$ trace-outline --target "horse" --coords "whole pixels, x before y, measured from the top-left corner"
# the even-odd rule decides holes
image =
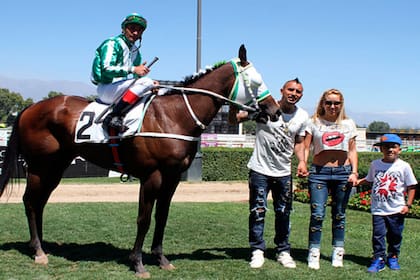
[[[139,178],[140,184],[136,239],[129,257],[137,276],[144,278],[151,277],[143,264],[142,249],[145,237],[150,227],[152,210],[155,206],[155,226],[151,251],[162,269],[170,270],[175,268],[163,253],[162,243],[171,201],[183,173],[191,165],[198,148],[197,142],[201,134],[227,100],[232,100],[234,106],[254,104],[260,112],[274,121],[278,119],[280,113],[278,104],[266,88],[261,76],[247,59],[245,46],[241,45],[238,57],[185,79],[181,87],[169,88],[167,94],[155,96],[144,116],[140,135],[119,139],[118,154],[125,173]],[[75,127],[81,113],[90,101],[82,97],[61,95],[35,103],[19,113],[13,127],[4,159],[3,171],[0,177],[0,196],[2,195],[10,179],[18,173],[17,164],[20,157],[24,159],[26,166],[26,186],[23,198],[30,234],[29,246],[35,251],[35,263],[48,264],[48,257],[42,246],[43,238],[43,210],[52,192],[58,185],[65,170],[77,155],[103,168],[117,171],[112,147],[107,143],[75,143]]]

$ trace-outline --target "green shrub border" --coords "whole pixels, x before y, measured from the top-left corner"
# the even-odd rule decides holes
[[[247,164],[252,154],[253,148],[235,148],[213,147],[201,148],[202,154],[202,181],[242,181],[248,179],[248,171]],[[359,176],[361,179],[367,175],[371,161],[382,157],[382,154],[378,152],[358,152],[359,162],[359,166],[358,170]],[[294,199],[301,202],[308,203],[309,199],[307,192],[307,180],[294,177],[295,192],[294,193]],[[359,197],[369,191],[368,186],[357,190],[358,192],[349,200],[349,208],[359,210],[370,211],[370,206],[365,204],[364,200]],[[411,166],[418,181],[420,181],[420,153],[406,152],[402,152],[400,158],[408,162]],[[417,189],[415,202],[410,212],[409,217],[420,218],[420,191]],[[292,174],[296,174],[297,159],[293,156],[292,163]]]
[[[222,181],[243,180],[247,180],[248,176],[248,171],[247,164],[251,156],[253,149],[251,148],[234,148],[212,147],[201,148],[203,158],[202,159],[202,177],[203,181]],[[371,161],[375,159],[380,158],[382,154],[378,152],[358,152],[359,164],[358,172],[360,178],[365,177],[367,174]],[[420,153],[415,153],[403,152],[400,157],[409,163],[413,169],[416,178],[420,181]],[[293,157],[292,166],[295,174],[297,162],[295,157]]]

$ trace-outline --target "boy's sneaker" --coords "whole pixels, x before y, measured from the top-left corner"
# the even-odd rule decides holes
[[[258,249],[257,249],[252,252],[251,262],[249,264],[251,268],[259,268],[263,266],[265,260],[264,259],[264,253],[262,250]]]
[[[345,251],[343,247],[334,247],[332,255],[332,266],[335,267],[343,267],[343,258]]]
[[[285,251],[279,254],[277,258],[277,262],[278,262],[284,266],[286,268],[296,268],[296,264],[292,257],[291,256],[289,252],[285,252]]]
[[[372,262],[370,266],[367,270],[367,272],[372,273],[376,273],[381,271],[385,269],[385,261],[381,258],[375,258],[377,259],[373,259]]]
[[[398,261],[398,257],[394,255],[395,256],[389,257],[387,259],[387,263],[390,269],[393,270],[400,270],[400,266]]]
[[[308,266],[311,270],[312,269],[318,270],[320,267],[319,260],[320,262],[320,249],[318,248],[310,248],[308,255]]]

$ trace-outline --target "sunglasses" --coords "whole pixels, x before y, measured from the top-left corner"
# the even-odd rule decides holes
[[[329,100],[325,101],[325,104],[329,106],[335,105],[336,106],[341,105],[342,102],[338,101],[327,101]]]
[[[302,92],[302,91],[296,88],[287,88],[287,90],[291,92],[296,91],[296,93],[301,94]]]

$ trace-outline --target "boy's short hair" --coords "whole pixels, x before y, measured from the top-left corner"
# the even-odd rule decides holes
[[[400,137],[398,135],[394,134],[385,134],[380,137],[380,142],[374,144],[374,146],[380,146],[387,143],[392,143],[397,144],[400,146],[402,145],[402,141]]]

